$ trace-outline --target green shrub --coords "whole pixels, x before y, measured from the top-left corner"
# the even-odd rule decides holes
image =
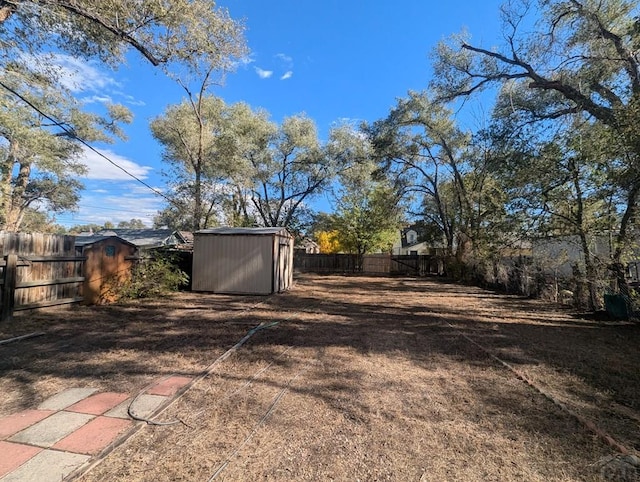
[[[164,255],[158,257],[141,260],[134,268],[130,278],[118,286],[117,291],[117,295],[119,299],[134,299],[160,297],[176,291],[189,282],[188,275],[179,269],[175,261],[171,256]]]

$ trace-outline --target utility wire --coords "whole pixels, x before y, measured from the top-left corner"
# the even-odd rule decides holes
[[[17,97],[45,118],[53,123],[61,129],[71,138],[79,142],[114,166],[144,186],[157,195],[161,196],[171,204],[175,204],[173,200],[160,191],[156,189],[135,175],[131,173],[94,147],[86,141],[78,136],[75,132],[67,127],[64,123],[57,120],[44,112],[18,92],[12,88],[8,86],[2,81],[0,81],[0,86]]]

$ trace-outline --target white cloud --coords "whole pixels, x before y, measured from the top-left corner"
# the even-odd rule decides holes
[[[89,104],[98,102],[107,104],[117,102],[123,102],[135,106],[143,106],[145,103],[122,91],[122,85],[96,62],[79,59],[69,55],[56,53],[35,56],[26,54],[22,56],[22,60],[35,70],[45,75],[55,77],[62,86],[78,96],[80,101]],[[81,98],[79,94],[86,94]]]
[[[289,66],[292,66],[293,64],[293,58],[283,53],[279,53],[274,56]]]
[[[255,60],[252,55],[251,53],[250,55],[244,56],[236,61],[236,66],[240,66],[245,67],[255,62]]]
[[[293,67],[294,63],[292,57],[284,53],[279,53],[274,56],[277,59],[281,69],[285,71],[280,77],[280,80],[285,80],[290,79],[293,75]]]
[[[264,70],[258,67],[254,67],[256,72],[261,79],[266,79],[270,78],[273,74],[273,71],[268,70]]]
[[[134,97],[121,91],[113,91],[112,94],[116,96],[121,97],[123,98],[125,103],[130,105],[139,106],[145,106],[146,104],[144,101],[138,100]]]
[[[125,101],[125,103],[133,106],[146,106],[146,102],[139,100],[134,99],[132,96],[127,96],[127,98]]]
[[[128,196],[136,197],[143,195],[149,195],[151,191],[150,191],[148,187],[138,183],[131,185],[128,189]],[[165,188],[158,186],[151,186],[154,190],[161,193],[165,193]]]
[[[68,226],[93,223],[98,224],[103,224],[108,221],[117,225],[120,221],[128,221],[134,218],[140,219],[148,226],[153,225],[153,218],[166,203],[161,197],[153,195],[147,188],[140,194],[119,194],[122,189],[132,193],[137,185],[129,184],[124,185],[119,184],[118,190],[106,191],[107,195],[93,194],[86,194],[82,196],[77,211],[64,215],[60,215],[58,222]]]
[[[105,159],[97,153],[85,147],[80,159],[88,167],[88,173],[85,177],[88,179],[99,180],[131,180],[132,178],[123,171]],[[107,149],[98,149],[98,151],[131,174],[141,179],[145,179],[147,175],[152,168],[148,166],[143,166],[136,163]]]
[[[83,103],[88,104],[99,102],[104,103],[113,103],[113,100],[111,96],[107,95],[91,95],[93,96],[84,97],[80,99]]]
[[[96,67],[94,62],[82,60],[65,54],[54,54],[52,60],[60,83],[74,93],[85,92],[97,92],[107,88],[119,86],[119,83],[112,77],[105,72]]]

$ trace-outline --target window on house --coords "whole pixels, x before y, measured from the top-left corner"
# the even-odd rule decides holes
[[[105,247],[105,256],[108,257],[115,257],[116,250],[115,246],[111,245],[109,245]]]

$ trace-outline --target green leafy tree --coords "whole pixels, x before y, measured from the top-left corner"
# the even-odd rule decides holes
[[[356,191],[347,188],[337,203],[335,228],[338,245],[345,251],[358,255],[359,267],[361,267],[363,255],[377,251],[390,252],[400,226],[401,213],[398,207],[399,200],[397,195],[391,187],[380,182],[359,183],[361,187]]]
[[[227,106],[223,100],[205,93],[207,84],[206,79],[201,85],[200,91],[197,95],[189,93],[189,97],[179,104],[167,107],[165,113],[152,121],[151,128],[153,135],[163,146],[163,159],[169,166],[168,176],[171,180],[173,202],[166,214],[170,217],[185,217],[191,220],[189,229],[196,231],[216,223],[219,212],[217,208],[220,204],[220,187],[224,181],[234,177],[243,178],[236,173],[243,171],[242,166],[238,164],[238,145],[243,138],[243,133],[237,131],[249,109],[245,104]],[[264,118],[262,113],[254,114],[249,114]]]
[[[334,166],[331,159],[327,156],[318,139],[316,126],[312,120],[302,115],[286,118],[269,139],[267,145],[261,144],[262,148],[253,152],[248,158],[251,168],[251,178],[250,199],[260,218],[262,224],[266,226],[292,226],[297,220],[296,216],[300,214],[306,202],[323,190],[334,176]]]
[[[336,197],[336,206],[332,221],[331,232],[335,232],[335,239],[342,250],[358,255],[358,268],[361,270],[363,255],[377,251],[390,252],[399,229],[402,216],[402,209],[400,205],[401,194],[385,178],[379,179],[374,176],[377,165],[370,159],[352,164],[349,169],[342,171],[340,177],[340,187]]]
[[[117,227],[117,228],[126,229],[144,229],[147,227],[141,219],[132,218],[131,220],[127,221],[122,221],[118,222]]]
[[[129,0],[87,0],[82,2],[61,0],[14,0],[0,2],[0,22],[3,32],[3,41],[0,50],[0,58],[6,62],[27,55],[44,65],[53,66],[45,54],[54,51],[65,52],[79,58],[96,58],[113,66],[120,64],[129,50],[135,50],[152,64],[179,75],[179,67],[200,76],[211,68],[223,70],[233,67],[233,60],[246,54],[242,24],[231,19],[227,11],[217,7],[214,0],[173,0],[169,1],[141,0],[133,2]]]
[[[66,234],[67,230],[63,226],[56,224],[55,219],[44,212],[33,209],[27,209],[24,214],[21,226],[21,231],[24,232],[39,233],[62,234]]]
[[[246,226],[284,226],[296,233],[302,233],[310,222],[310,213],[306,202],[327,187],[334,175],[336,150],[320,144],[314,122],[303,115],[286,118],[280,126],[270,121],[266,112],[261,110],[254,111],[243,102],[227,106],[224,102],[201,91],[200,95],[191,97],[179,105],[170,107],[165,114],[152,122],[152,133],[165,147],[164,158],[170,166],[173,205],[165,212],[164,220],[192,218],[194,231],[223,221],[227,224]]]
[[[376,155],[383,171],[394,180],[394,185],[402,189],[406,198],[418,198],[419,208],[412,213],[425,220],[432,241],[442,244],[462,261],[467,260],[486,240],[485,231],[504,210],[498,201],[503,197],[498,186],[490,179],[491,151],[480,142],[475,142],[470,133],[462,131],[455,123],[451,112],[440,102],[435,102],[428,93],[409,92],[408,98],[400,99],[387,118],[375,123],[367,129],[372,140]]]
[[[103,229],[102,225],[91,223],[93,224],[75,225],[67,229],[68,233],[73,235],[77,235],[81,233],[97,232]]]
[[[323,146],[318,139],[316,127],[312,120],[302,114],[285,119],[271,138],[257,145],[262,146],[249,157],[252,171],[250,177],[252,185],[249,193],[252,204],[259,215],[260,224],[267,226],[284,226],[290,229],[296,236],[300,236],[318,221],[307,205],[308,201],[323,192],[327,192],[336,176],[345,173],[356,163],[368,160],[371,151],[364,134],[349,124],[334,125],[330,131],[329,139]]]
[[[637,20],[639,11],[637,2],[621,0],[540,0],[512,2],[503,10],[505,44],[497,48],[485,48],[472,44],[465,36],[458,36],[449,43],[441,43],[436,54],[436,74],[434,86],[442,97],[447,99],[470,95],[492,85],[500,88],[499,113],[512,112],[518,115],[522,125],[540,122],[548,123],[568,115],[583,114],[608,142],[599,152],[609,154],[615,168],[608,173],[611,184],[616,184],[619,199],[618,210],[619,221],[612,258],[612,268],[620,286],[626,285],[621,255],[630,242],[631,227],[636,216],[640,189],[640,132],[637,128],[640,111],[640,59],[637,54],[640,37]]]
[[[154,218],[153,224],[155,228],[166,227],[173,229],[189,231],[193,230],[195,222],[194,213],[194,206],[193,187],[186,183],[181,185],[177,182],[171,182],[169,193],[171,202],[160,211]],[[202,217],[199,229],[207,229],[223,224],[232,224],[226,222],[226,216],[224,206],[228,202],[227,187],[218,183],[209,186],[205,178],[201,189],[203,202]]]
[[[124,137],[118,124],[131,121],[131,114],[126,108],[116,105],[109,106],[107,116],[84,112],[64,88],[44,77],[30,75],[28,70],[19,74],[14,71],[2,73],[0,80],[6,85],[10,85],[13,92],[20,92],[18,97],[7,91],[0,91],[0,158],[0,227],[8,231],[18,231],[29,209],[42,208],[54,213],[75,209],[82,184],[76,179],[87,171],[81,159],[82,149],[75,136],[92,141],[111,142],[114,136]],[[43,110],[53,113],[52,117],[41,114]],[[57,122],[52,122],[51,117],[57,118]]]
[[[597,237],[607,239],[617,226],[616,197],[607,180],[611,165],[609,156],[600,156],[593,139],[598,137],[596,126],[578,115],[564,123],[556,122],[552,135],[535,135],[529,128],[524,139],[512,140],[509,144],[510,151],[496,171],[508,193],[508,211],[513,218],[519,219],[514,225],[521,224],[523,236],[573,236],[577,237],[582,256],[581,271],[586,278],[589,290],[588,304],[591,309],[596,309],[599,304],[597,286],[604,274],[597,268],[602,261],[594,255],[591,245]]]
[[[75,225],[67,229],[67,233],[77,235],[81,233],[96,233],[103,230],[108,230],[113,229],[116,227],[112,222],[108,221],[102,225],[94,223],[85,224],[79,225]]]

